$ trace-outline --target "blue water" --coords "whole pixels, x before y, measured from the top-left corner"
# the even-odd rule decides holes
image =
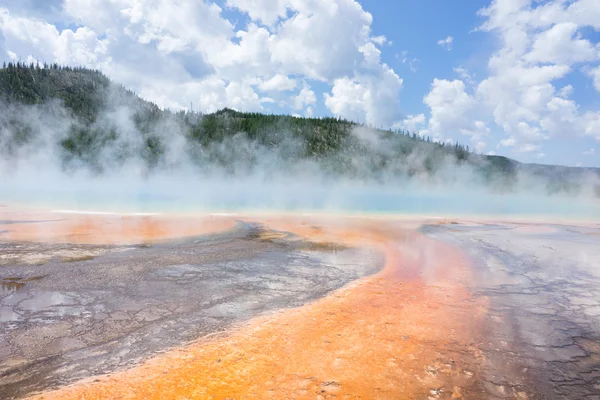
[[[365,214],[411,214],[443,216],[485,215],[490,216],[554,216],[579,218],[591,222],[600,221],[600,205],[598,200],[529,194],[516,194],[504,195],[473,191],[405,191],[380,187],[338,187],[334,188],[305,186],[276,186],[241,184],[224,184],[218,186],[200,187],[181,187],[157,189],[143,186],[109,190],[93,187],[81,188],[39,189],[33,188],[14,190],[0,189],[0,204],[7,204],[58,209],[154,213],[164,213],[278,211],[358,213]]]

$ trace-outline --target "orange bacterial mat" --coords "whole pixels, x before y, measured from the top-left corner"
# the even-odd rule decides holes
[[[129,370],[87,380],[37,397],[43,399],[374,399],[460,398],[476,391],[477,376],[484,359],[477,347],[482,335],[481,321],[487,309],[484,298],[474,299],[468,288],[472,278],[470,264],[460,252],[395,223],[380,221],[327,222],[317,227],[317,221],[281,218],[265,221],[270,228],[290,231],[312,241],[334,241],[348,245],[367,246],[386,254],[385,268],[376,275],[358,280],[324,298],[302,307],[259,317],[224,334],[202,339],[190,345],[172,350]]]

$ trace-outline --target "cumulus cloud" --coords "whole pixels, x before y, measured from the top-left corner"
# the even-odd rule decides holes
[[[261,90],[266,91],[286,91],[294,89],[296,86],[296,81],[284,75],[278,74],[271,78],[262,82],[259,86]]]
[[[246,14],[250,22],[241,26],[224,16],[222,8],[212,1],[181,0],[174,3],[167,0],[70,0],[56,1],[42,12],[34,11],[35,6],[9,0],[8,8],[0,8],[0,29],[4,37],[1,58],[30,59],[99,68],[111,77],[162,107],[182,109],[193,103],[202,111],[208,112],[223,106],[247,110],[260,110],[275,99],[289,105],[290,111],[316,104],[316,95],[308,88],[293,94],[298,82],[319,82],[330,88],[330,100],[325,103],[331,112],[348,118],[354,115],[375,125],[390,126],[401,118],[398,96],[402,81],[392,68],[382,63],[380,46],[391,43],[383,36],[376,36],[371,33],[372,17],[356,0],[334,0],[327,2],[308,0],[226,0],[225,7]],[[345,82],[351,82],[362,96],[358,108],[348,102],[343,95]]]
[[[420,114],[416,115],[408,115],[405,119],[400,122],[396,123],[394,126],[395,129],[399,129],[406,130],[410,132],[414,132],[419,131],[421,127],[425,125],[426,118],[424,114]]]
[[[592,78],[593,84],[596,91],[600,92],[600,66],[598,66],[598,67],[586,69],[586,73]]]
[[[463,80],[457,80],[434,79],[429,93],[424,97],[423,101],[430,111],[430,117],[423,134],[432,137],[436,140],[454,142],[459,134],[468,137],[470,145],[476,152],[483,153],[488,146],[488,142],[491,136],[491,130],[487,123],[480,119],[480,105],[477,99],[467,91],[467,86]],[[458,68],[454,71],[472,80],[472,76],[465,69]]]
[[[588,40],[581,37],[581,29],[587,26],[596,26],[597,22],[583,16],[582,12],[598,13],[598,4],[583,0],[571,2],[555,1],[535,5],[530,1],[510,2],[495,0],[479,13],[488,18],[480,29],[498,34],[504,44],[489,60],[490,77],[481,82],[477,90],[479,95],[493,114],[496,122],[509,135],[515,135],[525,142],[524,149],[530,149],[549,137],[559,135],[576,135],[590,130],[591,126],[583,119],[576,102],[566,99],[572,90],[571,86],[557,90],[553,81],[566,77],[577,64],[597,60],[600,56],[597,47]]]
[[[572,94],[574,90],[573,86],[569,84],[560,89],[557,94],[558,96],[559,97],[565,99],[569,98]]]
[[[325,93],[325,104],[334,114],[376,126],[387,127],[392,126],[398,119],[400,114],[399,93],[403,82],[394,71],[384,64],[378,74],[368,74],[356,76],[352,79],[346,77],[335,80],[331,93]]]
[[[579,26],[573,22],[562,22],[555,25],[549,29],[538,34],[534,40],[531,51],[524,56],[524,60],[529,62],[536,63],[573,64],[579,62],[592,61],[598,58],[599,52],[590,41],[576,36]]]
[[[229,7],[236,8],[248,14],[252,20],[261,22],[266,25],[273,25],[281,17],[285,16],[288,7],[290,3],[288,0],[227,0],[225,4]]]
[[[483,153],[487,146],[486,138],[490,136],[490,130],[484,122],[479,120],[473,122],[471,127],[467,128],[463,128],[460,130],[462,134],[469,136],[471,141],[474,145],[474,150],[479,153]]]
[[[452,36],[448,36],[444,39],[442,39],[437,42],[438,45],[442,47],[448,51],[452,50],[453,42],[454,40]]]
[[[16,15],[26,15],[31,17],[43,19],[52,22],[57,22],[64,21],[65,18],[62,7],[64,0],[3,0],[2,5],[4,7],[11,10]]]
[[[517,153],[530,153],[535,152],[539,150],[541,146],[536,144],[526,143],[522,143],[517,140],[513,135],[511,137],[500,140],[498,147],[504,147],[511,148]],[[542,153],[538,153],[538,156],[546,156]]]
[[[521,144],[523,145],[517,146],[515,150],[518,152],[524,153],[528,153],[537,151],[540,149],[540,145],[530,144]],[[546,154],[542,153],[538,153],[538,157],[542,157]]]
[[[39,19],[33,19],[11,15],[7,9],[0,8],[0,27],[4,37],[4,44],[6,51],[10,52],[20,59],[30,59],[53,62],[58,61],[75,65],[100,65],[110,61],[110,57],[107,53],[109,43],[107,39],[99,39],[94,31],[86,27],[81,27],[75,30],[67,29],[59,32],[55,26]]]
[[[511,136],[511,137],[500,140],[499,145],[499,146],[506,147],[512,147],[516,145],[517,143],[517,141],[514,136]]]
[[[476,30],[496,37],[499,44],[489,56],[486,71],[477,70],[472,64],[455,66],[456,78],[434,79],[423,101],[427,111],[406,117],[401,111],[400,96],[403,80],[384,60],[382,48],[392,43],[387,37],[372,33],[373,17],[355,0],[228,0],[219,3],[228,10],[227,14],[215,1],[180,0],[175,3],[168,0],[6,0],[0,8],[0,58],[6,60],[45,61],[99,68],[111,77],[162,107],[185,109],[192,103],[197,110],[208,112],[224,107],[256,111],[269,111],[270,104],[278,104],[286,110],[310,115],[323,104],[332,114],[378,126],[418,130],[439,140],[468,140],[477,151],[485,151],[491,141],[509,150],[541,148],[546,140],[558,136],[586,135],[600,140],[600,111],[577,103],[574,87],[564,82],[573,74],[583,72],[600,93],[600,46],[589,29],[600,29],[600,5],[597,0],[552,0],[544,2],[529,0],[493,0],[478,13],[483,22]],[[395,58],[415,73],[419,59],[403,50]],[[444,49],[451,50],[455,39],[450,36],[437,41]],[[242,24],[230,12],[243,13]]]
[[[466,87],[463,81],[457,80],[434,79],[430,92],[423,99],[424,103],[429,107],[431,116],[429,120],[427,130],[423,133],[433,137],[439,140],[443,140],[446,136],[463,129],[468,129],[470,124],[470,119],[468,115],[475,105],[475,101],[472,96],[466,92]]]
[[[583,125],[583,132],[587,135],[593,137],[600,142],[600,111],[588,111],[582,115],[581,120],[581,125]]]
[[[293,108],[297,110],[302,109],[307,106],[314,105],[316,102],[316,95],[306,83],[298,94],[292,98],[293,102]],[[311,113],[312,115],[312,108]]]
[[[384,45],[385,44],[390,44],[391,46],[392,42],[390,41],[388,41],[386,37],[382,35],[377,36],[373,37],[372,36],[371,41],[374,43],[380,46]]]
[[[592,66],[600,60],[600,46],[584,35],[589,27],[598,29],[600,23],[592,16],[600,16],[600,3],[588,0],[535,2],[531,0],[492,0],[490,4],[478,12],[483,21],[477,31],[490,33],[499,39],[500,46],[493,51],[488,61],[488,74],[479,81],[463,67],[456,67],[454,71],[460,79],[454,81],[434,79],[431,90],[423,101],[430,111],[428,129],[434,135],[451,135],[457,130],[471,137],[473,145],[479,150],[484,148],[484,137],[493,137],[494,131],[505,138],[496,139],[499,147],[523,153],[539,152],[545,140],[558,136],[569,137],[584,135],[600,138],[600,111],[588,110],[584,111],[576,101],[570,98],[575,88],[570,85],[557,86],[557,82],[580,68],[593,79],[596,89],[600,89],[600,68]],[[438,42],[441,46],[452,45],[450,37]],[[465,83],[473,88],[473,93],[467,92]],[[471,120],[480,120],[483,125],[476,126]]]

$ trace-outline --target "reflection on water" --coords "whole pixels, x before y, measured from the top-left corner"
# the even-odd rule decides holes
[[[7,322],[18,321],[20,317],[19,314],[16,313],[12,307],[4,306],[0,306],[0,322],[5,323],[3,322]]]
[[[0,322],[19,321],[32,321],[44,323],[48,323],[67,315],[73,315],[77,316],[82,314],[84,310],[79,304],[79,297],[54,291],[23,290],[24,286],[20,286],[20,289],[2,289],[4,290],[13,290],[0,299]]]
[[[18,290],[23,288],[26,285],[23,282],[6,280],[2,279],[4,280],[0,280],[0,295],[10,294],[11,293]]]
[[[32,277],[28,277],[24,278],[18,277],[7,277],[0,279],[0,295],[6,295],[21,289],[25,287],[26,283],[30,282],[37,281],[43,278],[45,276],[34,276]]]
[[[35,314],[47,320],[66,315],[73,311],[70,306],[76,305],[77,299],[69,295],[54,291],[48,291],[32,289],[27,290],[29,284],[33,282],[41,280],[45,276],[33,276],[31,277],[5,277],[0,280],[0,322],[5,322],[18,321],[31,314]]]
[[[61,293],[52,291],[40,291],[32,294],[30,298],[22,301],[19,305],[19,309],[29,312],[51,311],[48,309],[61,305],[68,305],[73,304],[73,301],[67,296]],[[65,314],[59,309],[50,312],[50,314],[56,314],[58,317]]]

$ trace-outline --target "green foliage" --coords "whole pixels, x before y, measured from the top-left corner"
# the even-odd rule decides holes
[[[233,168],[233,164],[241,162],[250,168],[260,160],[261,153],[254,151],[257,147],[277,149],[277,153],[288,161],[312,160],[317,162],[325,172],[359,178],[379,179],[382,171],[396,175],[436,174],[449,162],[459,165],[466,164],[474,166],[482,181],[498,181],[503,189],[509,189],[517,178],[518,171],[527,168],[534,174],[548,179],[550,191],[568,190],[572,187],[572,175],[566,174],[560,180],[552,179],[561,173],[545,168],[525,167],[512,159],[496,156],[484,156],[472,153],[468,146],[435,142],[414,132],[382,130],[338,118],[299,118],[287,115],[272,115],[239,112],[228,108],[207,115],[186,111],[172,113],[140,98],[133,92],[111,81],[100,72],[80,67],[71,67],[56,65],[29,65],[20,62],[6,64],[0,71],[0,110],[19,105],[46,105],[56,102],[61,103],[70,115],[71,121],[59,143],[65,165],[80,163],[102,172],[101,156],[109,146],[117,144],[124,133],[111,116],[121,108],[132,110],[133,125],[139,138],[140,148],[135,149],[150,169],[163,163],[172,129],[179,129],[187,138],[187,152],[198,164],[209,163]],[[5,117],[0,113],[0,129],[12,133],[7,147],[9,151],[30,142],[36,130],[22,120]],[[111,156],[118,161],[131,153],[117,147]],[[364,129],[371,135],[374,143],[353,133],[354,129]]]
[[[287,140],[295,140],[302,144],[302,150],[292,149],[290,157],[318,159],[322,161],[340,152],[366,154],[370,150],[351,136],[351,130],[358,124],[338,118],[300,118],[284,115],[268,115],[256,113],[243,113],[227,108],[209,115],[187,112],[180,112],[176,114],[161,110],[154,104],[142,100],[134,93],[113,83],[99,71],[56,65],[28,65],[19,62],[9,64],[0,71],[0,95],[6,103],[33,104],[43,104],[51,100],[60,100],[76,122],[61,145],[68,159],[77,158],[89,161],[94,159],[92,153],[98,153],[105,144],[116,139],[117,132],[112,128],[105,132],[95,124],[103,111],[123,105],[136,110],[133,120],[136,128],[144,137],[142,155],[149,165],[156,165],[160,160],[166,144],[155,134],[164,118],[171,117],[187,132],[189,139],[204,148],[244,132],[246,138],[268,148],[277,148],[283,146]],[[379,136],[397,149],[399,157],[409,155],[417,145],[424,144],[437,147],[440,154],[452,154],[460,162],[469,159],[468,149],[460,145],[451,146],[435,144],[412,133],[375,130]],[[391,163],[389,155],[378,154],[373,156],[373,169],[384,168]],[[425,167],[434,172],[440,163],[430,156]],[[343,167],[329,163],[332,170],[343,173]],[[27,137],[26,130],[22,126],[17,131],[20,136]],[[403,140],[394,140],[401,136]]]
[[[109,142],[114,142],[117,138],[117,132],[113,129],[109,130],[101,129],[96,129],[72,125],[69,130],[67,138],[60,141],[60,145],[64,153],[63,162],[67,164],[77,161],[81,161],[94,170],[101,173],[103,166],[101,160],[101,155],[103,150]]]
[[[154,167],[158,165],[161,157],[164,153],[165,149],[165,146],[160,137],[154,136],[149,136],[145,139],[142,157],[147,163],[150,167]]]

